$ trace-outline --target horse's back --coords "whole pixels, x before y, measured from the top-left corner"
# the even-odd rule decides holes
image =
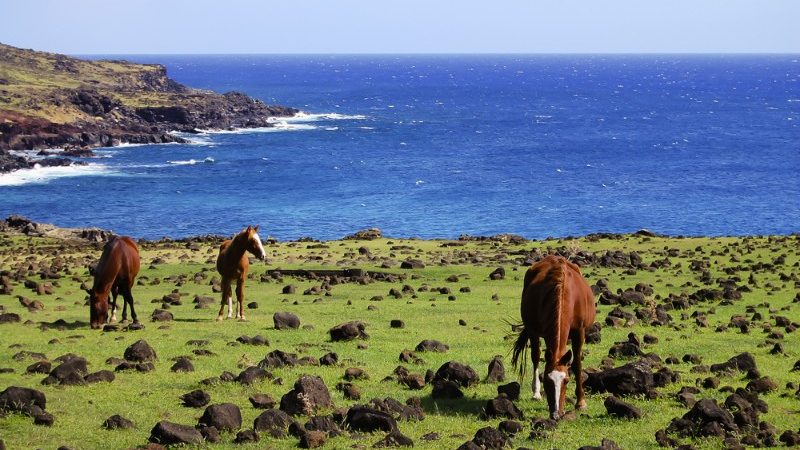
[[[581,273],[579,267],[562,257],[550,255],[532,265],[525,274],[521,306],[521,315],[525,325],[537,329],[544,329],[554,319],[553,315],[557,302],[568,302],[568,305],[561,305],[571,317],[571,328],[588,328],[594,322],[595,314],[594,298],[591,289]]]
[[[124,279],[131,285],[134,279],[138,274],[140,267],[140,258],[138,248],[134,240],[126,236],[112,238],[106,243],[95,273],[95,280],[110,281],[120,279]]]

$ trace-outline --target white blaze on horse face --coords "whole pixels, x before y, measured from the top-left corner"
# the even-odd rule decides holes
[[[252,237],[256,242],[260,253],[260,255],[256,255],[262,259],[266,257],[266,254],[262,244],[262,242],[258,234],[259,233],[254,233]]]
[[[539,379],[539,373],[538,368],[534,370],[534,375],[532,383],[533,398],[537,400],[541,400],[542,396],[541,395],[541,383]]]
[[[553,381],[554,385],[554,390],[555,412],[558,413],[560,409],[559,404],[561,392],[561,387],[565,378],[568,375],[564,372],[553,370],[547,376]]]

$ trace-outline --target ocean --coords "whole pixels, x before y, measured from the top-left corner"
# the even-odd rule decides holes
[[[237,89],[267,102],[300,108],[305,113],[268,129],[189,135],[192,144],[128,146],[100,149],[88,166],[31,170],[0,176],[0,217],[18,213],[37,221],[70,227],[97,226],[141,238],[181,237],[208,233],[230,235],[250,224],[260,224],[266,234],[282,240],[306,237],[335,240],[364,227],[378,227],[392,237],[455,238],[462,234],[517,233],[529,238],[561,237],[600,232],[632,232],[643,228],[669,235],[728,235],[783,234],[800,232],[800,55],[559,55],[389,56],[363,55],[227,56],[113,55],[114,59],[163,64],[171,77],[189,86],[223,92]]]

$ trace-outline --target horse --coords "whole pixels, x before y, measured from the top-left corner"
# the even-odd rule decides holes
[[[222,321],[226,302],[228,306],[228,318],[232,318],[232,312],[233,308],[231,290],[231,283],[236,280],[236,294],[238,305],[237,320],[245,321],[244,310],[244,284],[249,268],[249,260],[245,252],[249,252],[261,260],[265,260],[266,254],[258,234],[258,226],[249,226],[229,240],[225,240],[221,245],[216,265],[218,273],[223,277],[221,283],[222,291],[221,306],[216,321]]]
[[[123,296],[124,302],[122,320],[127,321],[127,306],[130,305],[131,313],[134,323],[139,323],[134,307],[131,290],[140,268],[140,258],[137,245],[130,237],[112,237],[104,246],[100,259],[94,271],[94,280],[92,288],[86,290],[89,295],[90,317],[90,324],[93,329],[101,328],[104,323],[116,321],[116,301],[119,294]],[[108,319],[109,293],[112,293],[112,317]]]
[[[587,331],[594,323],[596,312],[594,296],[579,267],[562,257],[550,255],[532,265],[525,274],[520,309],[522,321],[522,327],[513,349],[512,363],[515,368],[519,365],[520,378],[524,377],[526,345],[530,340],[534,374],[532,384],[533,398],[541,401],[541,385],[538,368],[540,356],[540,338],[544,339],[546,347],[545,355],[544,386],[550,417],[556,420],[563,416],[567,384],[569,380],[568,365],[576,378],[576,408],[586,409],[582,376],[582,349]],[[567,351],[567,340],[571,341],[572,349]]]

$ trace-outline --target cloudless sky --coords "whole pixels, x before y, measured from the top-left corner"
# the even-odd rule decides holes
[[[0,42],[20,47],[70,54],[238,53],[548,53],[685,52],[765,52],[800,53],[800,0],[383,0],[124,0],[0,0]]]

